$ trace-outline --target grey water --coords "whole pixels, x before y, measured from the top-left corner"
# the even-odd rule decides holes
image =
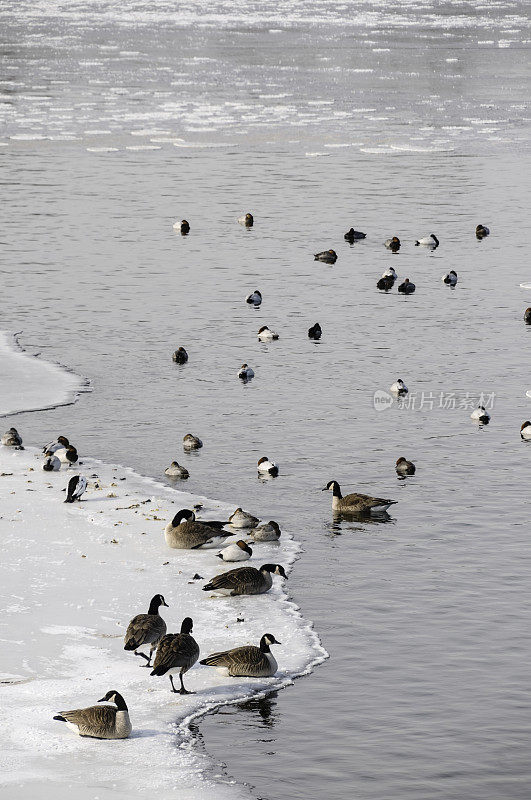
[[[364,798],[522,799],[529,797],[531,607],[527,496],[531,451],[519,438],[519,425],[531,415],[527,369],[531,332],[522,319],[531,298],[518,284],[531,280],[528,253],[528,23],[522,2],[354,2],[234,3],[4,1],[0,2],[1,328],[17,331],[26,350],[59,361],[92,380],[92,390],[72,406],[17,417],[17,427],[32,444],[65,432],[83,452],[158,477],[173,458],[189,467],[189,489],[243,507],[292,531],[305,548],[286,585],[331,656],[326,663],[282,693],[210,714],[198,726],[197,738],[224,773],[248,783],[261,798]],[[332,478],[347,492],[357,490],[397,500],[386,521],[333,520],[330,495],[319,491]],[[375,282],[389,265],[418,286],[412,297],[378,293]],[[401,376],[410,388],[409,403],[379,408],[373,399]],[[491,424],[479,429],[468,417],[482,393],[491,406]],[[264,454],[280,463],[280,477],[259,482],[255,462]],[[399,482],[393,465],[401,454],[417,463],[416,476]],[[195,454],[182,453],[182,436],[189,431],[202,437],[205,447]],[[313,253],[332,247],[339,253],[334,267],[314,262]],[[442,243],[434,252],[414,245],[415,239],[434,231]],[[280,333],[279,341],[261,345],[255,334],[264,323]],[[352,226],[367,232],[367,239],[350,247],[342,234]],[[254,367],[256,378],[244,386],[235,376],[243,361]],[[260,309],[248,308],[243,298],[257,287],[265,298]],[[190,352],[186,366],[173,365],[170,354],[181,344]],[[320,342],[309,341],[306,329],[318,320],[324,331]],[[392,255],[381,243],[396,233],[404,244]],[[440,281],[450,268],[460,276],[454,291]],[[249,210],[256,225],[247,231],[234,221]],[[188,218],[192,233],[182,238],[171,225]],[[483,242],[473,236],[478,222],[492,229]]]

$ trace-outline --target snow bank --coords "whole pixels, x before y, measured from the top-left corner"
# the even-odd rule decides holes
[[[57,364],[41,360],[22,351],[18,346],[15,335],[0,330],[0,416],[26,411],[40,410],[73,403],[79,392],[87,389],[87,381]]]
[[[204,799],[208,793],[220,799],[248,796],[245,788],[208,778],[209,760],[193,746],[187,727],[190,720],[212,707],[286,685],[326,656],[310,626],[301,618],[297,606],[287,598],[280,578],[275,577],[273,589],[263,596],[213,599],[201,588],[211,576],[237,565],[225,564],[211,551],[168,550],[164,540],[163,527],[179,509],[202,501],[204,518],[226,518],[233,508],[167,487],[127,469],[83,458],[78,470],[65,469],[55,474],[41,471],[42,454],[31,447],[22,452],[0,447],[0,534],[4,551],[0,567],[4,611],[0,618],[0,638],[3,656],[0,677],[0,793],[7,797],[30,797],[29,789],[47,783],[56,797],[62,797],[66,786],[80,798],[143,797],[156,791],[159,798]],[[185,696],[171,694],[168,677],[151,677],[139,658],[123,650],[123,635],[131,616],[146,611],[151,597],[160,591],[170,607],[161,609],[170,632],[178,632],[184,616],[191,616],[202,657],[213,651],[258,641],[263,633],[270,632],[283,643],[274,649],[280,670],[273,679],[225,678],[214,669],[197,665],[185,676],[185,685],[196,694]],[[107,742],[77,737],[52,718],[58,711],[94,704],[108,689],[118,689],[127,701],[134,730],[130,740]],[[297,558],[299,546],[284,530],[280,542],[256,544],[250,566],[275,561],[289,568]],[[62,489],[77,470],[90,480],[82,503],[66,506]],[[204,578],[193,581],[196,572]]]

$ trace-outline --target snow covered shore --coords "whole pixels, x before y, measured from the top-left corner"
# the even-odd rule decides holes
[[[19,452],[2,446],[0,450],[0,533],[4,550],[0,570],[4,612],[0,619],[2,650],[0,733],[0,785],[13,790],[19,785],[37,787],[49,781],[80,791],[88,783],[92,797],[120,796],[141,797],[156,789],[160,798],[179,796],[188,800],[205,797],[209,788],[219,799],[242,796],[243,787],[209,783],[204,773],[208,761],[190,744],[187,726],[191,719],[214,706],[289,684],[295,676],[306,672],[326,655],[312,630],[287,597],[280,578],[275,577],[272,591],[262,596],[212,599],[202,588],[207,579],[232,566],[215,557],[216,551],[168,550],[163,535],[164,524],[180,509],[202,501],[201,517],[222,519],[235,509],[177,490],[136,474],[132,470],[82,457],[78,472],[89,478],[89,487],[80,504],[64,505],[64,488],[75,469],[44,473],[41,453],[33,447]],[[202,657],[216,650],[258,641],[263,633],[271,631],[283,646],[274,648],[280,671],[271,679],[227,678],[211,668],[196,665],[187,676],[185,685],[196,693],[185,697],[171,694],[168,677],[151,677],[138,658],[123,650],[123,635],[130,617],[146,611],[151,597],[160,591],[170,607],[162,610],[169,632],[178,632],[183,618],[191,615]],[[51,718],[58,711],[92,704],[110,688],[121,692],[128,703],[134,730],[129,740],[109,742],[78,738]],[[296,560],[299,547],[285,530],[279,542],[257,544],[248,566],[277,561],[287,568]]]
[[[42,410],[74,402],[77,393],[87,390],[87,381],[58,365],[35,357],[26,353],[18,346],[15,335],[0,330],[0,417],[23,411]]]

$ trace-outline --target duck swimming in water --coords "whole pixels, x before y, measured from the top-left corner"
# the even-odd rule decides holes
[[[238,223],[248,228],[253,226],[254,222],[254,218],[252,214],[250,213],[246,213],[246,214],[238,218]]]
[[[185,450],[189,450],[202,448],[203,444],[201,440],[197,437],[189,433],[183,437],[183,446]]]
[[[435,234],[431,234],[415,241],[415,246],[426,246],[434,249],[440,245],[439,241]]]
[[[531,325],[531,307],[529,308],[527,308],[524,313],[524,321],[527,323],[525,324]]]
[[[262,293],[258,290],[256,290],[250,294],[246,298],[246,303],[251,304],[255,306],[259,306],[262,302]]]
[[[396,235],[391,238],[387,239],[384,243],[385,247],[389,249],[393,252],[397,252],[400,248],[401,244],[400,240]]]
[[[408,389],[403,380],[399,378],[389,389],[389,391],[400,396],[404,396],[408,393]]]
[[[258,462],[258,471],[259,475],[268,475],[272,477],[276,477],[279,473],[279,469],[276,463],[271,461],[266,457],[262,457]]]
[[[490,232],[489,228],[481,224],[478,224],[475,231],[477,239],[482,239],[489,235],[491,233]]]
[[[243,379],[241,380],[247,381],[253,378],[255,374],[253,369],[245,363],[243,363],[238,373],[238,378]]]
[[[173,362],[180,364],[185,364],[188,360],[188,356],[187,352],[184,347],[180,347],[173,353],[172,358]]]
[[[180,222],[175,222],[173,226],[174,230],[180,230],[180,232],[183,236],[187,235],[190,231],[190,226],[187,220],[183,220]]]
[[[396,462],[395,469],[399,476],[404,476],[411,475],[415,474],[416,468],[414,463],[407,460],[403,457],[400,457]]]
[[[524,440],[531,440],[531,421],[527,421],[522,424],[520,431],[521,437]]]
[[[315,323],[312,327],[309,328],[308,333],[308,337],[315,340],[321,339],[322,331],[320,324],[319,323]]]
[[[451,270],[448,274],[442,277],[442,281],[447,285],[451,286],[452,287],[456,285],[458,280],[457,273],[453,270]]]
[[[321,253],[314,254],[314,260],[329,264],[333,264],[337,261],[337,256],[336,252],[332,249],[329,250],[320,252]]]
[[[414,293],[416,288],[415,284],[410,282],[409,278],[405,278],[404,282],[398,286],[398,292],[407,295]]]
[[[367,234],[355,230],[352,228],[344,234],[344,239],[352,243],[355,241],[365,239]]]
[[[477,409],[474,410],[470,416],[471,419],[483,425],[488,424],[490,420],[490,416],[486,410],[484,406],[480,405]]]
[[[259,340],[264,341],[271,341],[279,339],[279,335],[268,328],[268,326],[262,326],[258,332],[258,336]]]
[[[376,285],[379,290],[386,292],[393,288],[396,279],[390,275],[384,276],[386,277],[381,277],[378,281]]]
[[[164,472],[166,476],[172,478],[176,478],[185,479],[189,478],[189,473],[187,469],[183,466],[179,465],[177,461],[172,461],[169,467],[166,468]]]

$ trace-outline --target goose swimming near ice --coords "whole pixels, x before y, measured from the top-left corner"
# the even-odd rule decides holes
[[[184,688],[183,676],[195,664],[199,657],[199,648],[196,641],[191,635],[193,628],[193,620],[188,616],[182,622],[180,634],[167,634],[163,637],[158,646],[151,676],[169,675],[173,693],[194,694]],[[180,691],[175,689],[172,675],[178,671],[181,685]]]
[[[219,527],[209,526],[208,521],[202,522],[196,521],[194,512],[187,509],[181,509],[174,517],[171,522],[166,525],[164,532],[167,545],[173,549],[206,549],[219,548],[225,539],[235,533],[226,531]]]
[[[147,614],[139,614],[132,618],[128,625],[125,637],[124,651],[134,651],[134,654],[146,659],[147,663],[141,666],[150,668],[152,656],[162,638],[166,633],[167,628],[166,624],[159,611],[160,606],[168,607],[162,594],[157,594],[151,599]],[[149,656],[141,652],[137,652],[139,648],[145,645],[150,645],[150,651]]]
[[[52,718],[65,723],[67,726],[81,736],[103,739],[125,739],[131,734],[132,728],[128,713],[128,709],[124,699],[117,691],[111,690],[97,703],[108,702],[113,702],[116,706],[92,706],[87,708],[68,711],[64,711]]]
[[[187,235],[190,231],[190,226],[187,220],[183,220],[180,222],[175,222],[173,226],[174,230],[179,230],[182,235]]]
[[[453,270],[452,269],[449,273],[442,277],[442,281],[447,285],[451,286],[455,286],[457,284],[458,278],[457,273]]]
[[[243,511],[241,507],[239,507],[228,517],[228,523],[234,527],[242,529],[245,528],[251,528],[259,522],[258,518],[247,512]]]
[[[179,465],[177,461],[172,461],[170,466],[164,470],[165,475],[172,478],[179,478],[184,480],[189,478],[189,471],[183,466]]]
[[[330,481],[321,491],[333,491],[332,506],[333,511],[338,512],[364,513],[367,514],[384,512],[391,505],[397,502],[389,499],[384,499],[356,493],[349,494],[343,498],[338,481]]]
[[[65,449],[70,446],[69,440],[65,437],[61,435],[55,441],[51,442],[43,448],[43,452],[48,456],[54,454],[58,450]]]
[[[471,419],[478,422],[483,425],[489,424],[490,419],[490,415],[486,410],[484,406],[480,405],[474,410],[470,416]]]
[[[404,282],[398,286],[398,292],[407,295],[414,293],[416,288],[415,284],[410,282],[409,278],[405,278]]]
[[[188,360],[188,356],[187,352],[184,347],[181,346],[173,353],[172,358],[173,362],[180,364],[185,364]]]
[[[251,304],[255,306],[259,306],[262,302],[262,295],[259,290],[255,290],[246,297],[246,303]]]
[[[258,332],[258,336],[259,340],[264,341],[271,341],[279,339],[279,334],[272,331],[266,326],[262,326]]]
[[[400,396],[404,396],[409,391],[403,380],[399,378],[396,382],[389,387],[389,391]]]
[[[352,243],[355,241],[365,239],[367,234],[355,230],[352,226],[351,229],[344,234],[344,239]]]
[[[201,440],[197,437],[191,434],[186,434],[183,438],[183,446],[185,450],[189,450],[202,448],[203,444]]]
[[[266,457],[262,457],[258,462],[258,473],[262,475],[268,475],[272,477],[276,477],[279,473],[279,469],[276,463],[271,461]]]
[[[395,469],[398,474],[403,476],[415,474],[416,468],[414,463],[407,460],[403,457],[400,457],[396,462]]]
[[[522,440],[531,440],[531,421],[527,421],[522,424],[520,431],[521,435]]]
[[[315,323],[312,327],[309,328],[308,333],[308,337],[315,340],[319,340],[320,339],[322,334],[322,330],[320,325],[319,323]]]
[[[230,562],[243,561],[247,560],[251,557],[253,552],[249,544],[242,540],[236,542],[225,547],[221,552],[217,554],[217,557],[225,561]]]
[[[314,260],[329,264],[333,264],[337,261],[337,256],[336,252],[332,249],[329,250],[320,252],[321,253],[314,254]]]
[[[277,522],[271,520],[271,521],[258,525],[252,530],[250,535],[252,536],[254,542],[278,541],[281,534],[280,528]]]
[[[23,450],[22,439],[15,427],[12,427],[2,435],[1,440],[1,444],[7,447],[12,447],[16,449]]]
[[[401,244],[400,240],[396,235],[391,238],[387,239],[384,243],[385,247],[389,249],[393,252],[397,252],[400,248]]]
[[[246,213],[246,214],[238,218],[238,223],[248,228],[253,226],[254,224],[254,218],[252,214],[250,213]]]
[[[59,471],[61,467],[61,462],[55,455],[51,455],[47,457],[42,466],[43,470],[48,472],[53,471]]]
[[[264,634],[261,639],[259,647],[251,645],[243,646],[224,651],[214,653],[201,660],[200,664],[217,668],[232,677],[254,677],[258,678],[271,677],[275,674],[278,668],[277,662],[270,651],[270,645],[275,644],[281,645],[272,634]]]
[[[439,241],[435,234],[431,234],[415,241],[415,246],[425,246],[430,247],[434,249],[440,245]]]
[[[253,369],[245,363],[243,363],[238,373],[238,378],[243,379],[241,380],[247,381],[253,378],[255,374]]]
[[[258,569],[251,567],[241,567],[218,575],[213,578],[203,587],[203,591],[215,591],[218,595],[227,596],[252,595],[266,593],[272,586],[272,574],[276,574],[288,579],[282,565],[274,564],[264,564]]]
[[[87,480],[84,476],[76,475],[69,480],[67,491],[67,496],[64,502],[67,503],[72,503],[81,498],[87,487]]]
[[[490,234],[490,232],[489,228],[481,224],[478,224],[475,231],[477,239],[482,239]]]

